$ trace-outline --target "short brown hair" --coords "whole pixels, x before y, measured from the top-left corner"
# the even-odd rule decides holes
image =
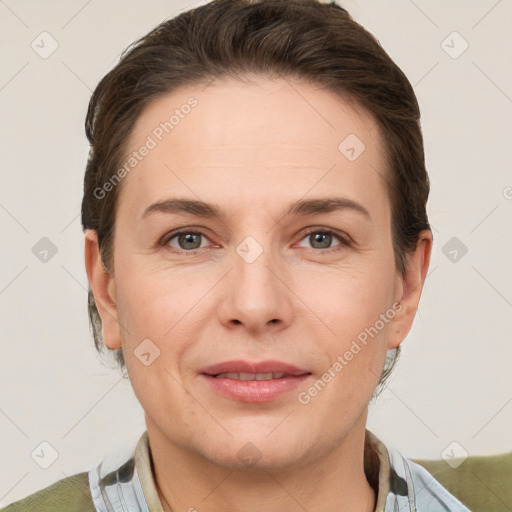
[[[413,88],[405,75],[384,50],[376,38],[351,18],[348,12],[333,2],[329,4],[315,0],[214,0],[209,3],[183,13],[162,23],[125,50],[118,64],[100,81],[91,98],[85,124],[90,150],[85,176],[82,216],[83,228],[97,231],[101,257],[106,270],[113,272],[112,256],[116,207],[120,186],[113,187],[99,200],[96,193],[116,172],[121,164],[127,141],[138,118],[149,102],[182,86],[204,84],[221,75],[239,78],[252,75],[277,76],[303,79],[324,86],[345,99],[353,100],[373,116],[381,129],[389,176],[386,180],[392,210],[392,241],[397,272],[404,274],[408,255],[415,250],[420,231],[430,229],[426,209],[430,186],[425,166],[419,107]],[[96,347],[100,353],[103,346],[101,322],[92,293],[89,289],[88,310]],[[401,352],[399,347],[389,352],[379,383],[382,387]],[[125,365],[122,349],[118,349],[115,356],[122,369]]]

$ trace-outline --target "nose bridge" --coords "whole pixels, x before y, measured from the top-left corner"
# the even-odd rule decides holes
[[[272,231],[258,235],[249,235],[236,246],[233,262],[233,269],[230,275],[228,295],[226,302],[229,306],[224,312],[225,320],[236,321],[254,329],[260,328],[273,321],[287,319],[289,305],[287,294],[287,288],[283,283],[285,277],[278,277],[283,270],[278,258],[274,253],[272,247]]]
[[[236,248],[236,255],[234,265],[234,278],[236,281],[237,287],[243,296],[256,295],[255,300],[261,293],[266,292],[269,294],[280,293],[276,288],[275,277],[277,262],[272,250],[271,237],[271,233],[267,233],[263,235],[256,235],[258,239],[254,236],[250,235],[243,239]]]

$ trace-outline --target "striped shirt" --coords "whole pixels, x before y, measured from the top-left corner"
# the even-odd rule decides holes
[[[424,468],[410,459],[404,457],[395,449],[386,447],[372,432],[366,428],[364,461],[367,478],[376,492],[376,501],[375,512],[471,512],[461,502],[452,495]],[[140,437],[132,456],[120,465],[116,462],[114,453],[106,457],[89,472],[89,484],[94,504],[98,512],[164,512],[157,492],[152,467],[152,460],[147,430]],[[189,512],[196,510],[192,505]]]

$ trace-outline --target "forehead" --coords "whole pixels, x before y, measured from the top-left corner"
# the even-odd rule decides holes
[[[189,86],[180,88],[151,102],[138,118],[126,147],[126,159],[144,147],[148,147],[123,182],[122,196],[128,198],[134,209],[141,211],[151,201],[170,195],[179,195],[221,202],[229,195],[234,209],[237,205],[232,192],[236,190],[245,204],[265,201],[269,209],[272,195],[276,200],[295,199],[311,192],[314,196],[332,194],[334,188],[346,196],[358,197],[374,208],[388,210],[387,200],[385,160],[378,126],[372,116],[352,102],[347,102],[331,91],[314,84],[279,78],[244,81],[229,79],[217,79],[208,86]]]

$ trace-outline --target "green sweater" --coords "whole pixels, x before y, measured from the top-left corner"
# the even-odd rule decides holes
[[[473,512],[501,512],[512,511],[512,453],[492,456],[475,456],[467,458],[462,464],[454,469],[443,460],[433,460],[411,459],[426,469],[448,491]],[[6,507],[1,512],[96,512],[91,495],[88,472],[82,472],[58,481],[52,485]]]

